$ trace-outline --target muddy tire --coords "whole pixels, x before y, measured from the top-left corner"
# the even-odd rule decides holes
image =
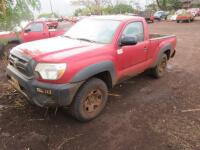
[[[156,78],[160,78],[164,76],[166,72],[167,65],[168,59],[166,54],[163,54],[160,59],[158,63],[155,68],[151,69],[151,71],[150,71],[152,76]]]
[[[96,78],[92,78],[83,85],[78,92],[70,108],[70,112],[72,116],[76,118],[78,120],[84,122],[92,120],[96,118],[103,110],[107,102],[108,96],[108,88],[105,83],[101,80]]]

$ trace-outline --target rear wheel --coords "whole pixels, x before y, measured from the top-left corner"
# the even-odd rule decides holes
[[[154,67],[151,71],[151,73],[155,78],[159,78],[163,77],[166,71],[168,59],[166,54],[163,54],[155,68]]]
[[[72,104],[70,110],[71,108],[70,112],[77,120],[82,121],[89,121],[97,117],[103,110],[106,104],[108,96],[108,89],[105,83],[101,80],[96,78],[92,78],[81,87],[74,100]]]

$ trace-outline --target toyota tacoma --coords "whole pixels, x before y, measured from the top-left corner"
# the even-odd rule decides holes
[[[81,121],[88,121],[97,117],[103,110],[106,104],[108,97],[108,91],[117,84],[149,69],[153,77],[160,78],[165,74],[167,63],[175,54],[176,36],[172,35],[149,34],[149,28],[144,18],[131,16],[117,16],[93,16],[82,20],[76,24],[62,36],[48,39],[25,43],[18,46],[12,49],[9,58],[9,64],[7,67],[7,73],[8,81],[21,93],[27,98],[27,101],[40,107],[61,107],[68,108],[70,113],[77,119]]]

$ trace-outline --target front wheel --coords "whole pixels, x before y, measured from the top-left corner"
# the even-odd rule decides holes
[[[168,59],[166,54],[163,54],[160,59],[158,63],[155,68],[154,67],[151,71],[152,76],[153,74],[153,77],[158,78],[159,78],[163,77],[166,71]]]
[[[108,89],[105,83],[101,80],[96,78],[92,78],[83,85],[78,92],[71,106],[70,111],[71,113],[77,120],[82,121],[89,121],[96,118],[103,110],[107,102],[108,96]]]

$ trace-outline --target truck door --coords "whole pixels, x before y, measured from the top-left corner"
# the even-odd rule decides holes
[[[119,48],[118,52],[120,63],[121,69],[126,69],[145,62],[147,60],[147,56],[148,46],[149,41],[145,41],[144,38],[144,29],[143,22],[132,22],[127,25],[122,33],[120,40],[124,36],[133,36],[137,38],[137,43],[136,45],[124,46]]]
[[[23,38],[24,42],[34,41],[37,40],[44,39],[49,37],[49,34],[46,32],[48,32],[45,28],[44,24],[41,22],[33,22],[35,23],[30,23],[24,30],[23,34]]]

